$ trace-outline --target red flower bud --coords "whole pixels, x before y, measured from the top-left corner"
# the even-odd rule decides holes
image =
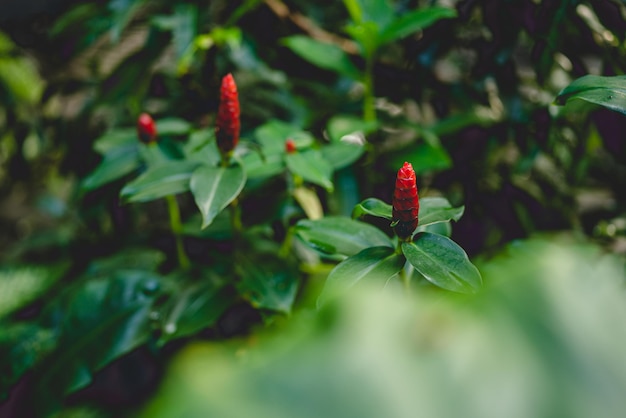
[[[402,239],[409,238],[418,225],[419,199],[415,173],[410,163],[405,162],[403,166],[398,172],[392,202],[392,216],[396,234]]]
[[[239,140],[240,128],[240,109],[237,88],[234,79],[230,73],[223,77],[220,92],[220,102],[217,116],[215,132],[218,147],[223,156],[230,154],[237,145]]]
[[[297,150],[294,140],[289,138],[285,142],[285,150],[288,154],[292,154],[296,152]]]
[[[154,121],[152,117],[147,113],[142,113],[137,120],[137,133],[140,141],[144,143],[148,144],[156,142],[157,136],[156,126]]]

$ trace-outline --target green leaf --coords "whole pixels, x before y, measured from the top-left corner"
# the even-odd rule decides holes
[[[457,244],[448,238],[441,235],[424,232],[414,235],[413,242],[406,242],[402,244],[402,250],[408,261],[429,281],[435,285],[444,289],[463,293],[476,291],[482,284],[482,279],[479,271],[470,261],[464,250]]]
[[[165,118],[156,121],[156,126],[158,135],[183,135],[188,133],[191,129],[191,124],[183,119],[177,118]]]
[[[104,155],[117,149],[122,149],[127,150],[130,146],[134,146],[139,142],[136,129],[132,128],[126,128],[122,129],[115,129],[108,132],[95,140],[93,147],[96,151],[102,155]]]
[[[394,18],[394,11],[391,2],[388,0],[344,0],[344,3],[349,12],[352,19],[355,23],[368,22],[373,22],[380,28],[386,27]]]
[[[564,105],[571,100],[580,100],[599,105],[626,115],[626,76],[613,76],[609,77],[592,75],[586,75],[574,81],[557,95],[555,102],[560,105]]]
[[[393,244],[389,237],[377,228],[371,225],[344,217],[335,217],[329,216],[315,221],[309,220],[302,220],[297,223],[296,228],[296,233],[301,239],[312,247],[324,253],[331,254],[339,254],[349,256],[353,255],[367,248],[381,246],[393,247]]]
[[[447,199],[439,197],[426,197],[419,200],[420,204],[419,215],[419,222],[418,227],[441,222],[448,222],[452,220],[457,221],[461,218],[464,212],[464,206],[454,208]]]
[[[338,73],[353,79],[360,79],[360,72],[357,68],[350,60],[347,54],[340,48],[336,45],[316,40],[307,36],[299,35],[295,35],[282,39],[282,43],[292,50],[295,53],[306,60],[321,68],[334,71]]]
[[[298,148],[307,147],[314,143],[314,138],[310,133],[302,130],[297,126],[278,120],[272,119],[255,130],[255,136],[262,147],[263,154],[267,156],[274,154],[279,154],[281,155],[285,153],[285,142],[288,138],[293,139]]]
[[[334,188],[332,181],[333,168],[324,158],[321,152],[315,150],[306,150],[306,151],[287,154],[285,159],[287,167],[292,174],[301,176],[304,180],[324,187],[327,191],[332,192]]]
[[[106,184],[121,178],[138,169],[141,164],[139,157],[138,148],[136,144],[115,148],[113,152],[105,154],[103,160],[91,174],[85,178],[81,184],[82,189],[90,191],[96,189]]]
[[[62,396],[87,385],[91,380],[92,374],[113,360],[145,343],[152,333],[150,314],[152,305],[158,296],[161,285],[159,277],[150,272],[126,270],[117,272],[111,276],[87,279],[70,288],[45,311],[46,322],[53,324],[60,334],[59,345],[55,351],[37,370],[35,381],[41,398],[49,402],[59,402]]]
[[[256,308],[267,309],[289,314],[294,302],[299,282],[299,273],[297,269],[287,263],[284,259],[277,257],[275,253],[257,253],[255,259],[248,258],[238,259],[236,266],[236,270],[241,279],[237,285],[240,294]]]
[[[382,45],[399,39],[405,37],[414,32],[424,29],[438,21],[445,18],[453,18],[457,15],[455,9],[440,7],[432,7],[413,11],[402,15],[387,26],[383,28],[379,36],[379,44]]]
[[[237,164],[229,167],[215,167],[204,165],[193,172],[190,183],[190,189],[194,196],[197,205],[203,217],[202,229],[207,227],[221,211],[227,207],[240,193],[244,186],[246,181],[246,175],[241,165]]]
[[[358,160],[364,154],[364,147],[360,145],[343,142],[338,142],[336,143],[332,143],[321,148],[322,155],[330,164],[333,170],[338,170],[351,164]]]
[[[334,142],[339,142],[345,136],[359,132],[365,134],[375,131],[378,127],[378,121],[364,121],[363,119],[349,115],[337,115],[330,119],[327,125],[327,131],[331,141]]]
[[[236,296],[233,288],[210,280],[204,280],[200,282],[188,283],[175,292],[164,315],[165,320],[162,325],[162,334],[159,340],[159,345],[163,345],[169,341],[194,334],[203,329],[213,325],[227,308],[234,302]]]
[[[383,218],[390,220],[392,219],[392,206],[378,199],[374,198],[368,198],[356,205],[353,210],[352,214],[352,218],[356,219],[361,217],[367,215]]]
[[[0,319],[26,306],[40,297],[58,281],[62,276],[66,266],[58,265],[49,267],[37,266],[23,266],[3,267],[0,271]]]
[[[426,143],[419,143],[407,149],[403,149],[393,155],[389,160],[388,166],[394,169],[402,166],[405,161],[411,162],[417,175],[430,171],[440,171],[452,167],[452,160],[445,148],[441,146],[436,146]]]
[[[275,176],[283,172],[285,169],[284,155],[280,154],[264,154],[262,158],[258,153],[253,152],[245,155],[242,159],[248,178],[253,179],[263,179]]]
[[[360,44],[362,54],[366,57],[373,57],[379,46],[379,28],[376,23],[369,21],[365,21],[357,24],[352,24],[345,27],[346,32],[355,40]]]
[[[317,307],[321,306],[330,300],[344,293],[359,282],[364,280],[370,282],[379,282],[381,288],[386,284],[388,280],[397,274],[403,267],[405,263],[405,257],[401,254],[397,254],[393,248],[385,246],[383,247],[377,247],[367,248],[357,254],[347,258],[336,266],[330,273],[320,296],[317,302]]]
[[[128,184],[121,190],[120,195],[123,200],[127,202],[145,202],[185,192],[189,190],[189,182],[192,174],[198,165],[198,162],[180,161],[171,161],[148,169],[148,170],[136,179]]]

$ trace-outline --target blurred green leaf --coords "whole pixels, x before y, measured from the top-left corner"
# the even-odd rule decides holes
[[[352,218],[356,219],[361,217],[365,215],[369,215],[384,218],[390,220],[392,219],[392,206],[378,199],[374,198],[368,198],[356,205],[353,210],[352,214]]]
[[[565,105],[571,100],[580,100],[599,105],[626,115],[626,76],[613,76],[609,77],[605,76],[587,75],[574,81],[557,95],[555,102],[560,105]]]
[[[192,174],[199,164],[192,161],[171,161],[148,169],[148,170],[136,179],[126,185],[120,192],[120,197],[127,202],[145,202],[185,192],[189,190],[189,184]]]
[[[314,138],[309,132],[303,131],[297,126],[276,119],[272,119],[256,129],[254,134],[256,138],[262,146],[262,151],[264,155],[269,155],[277,153],[285,154],[285,141],[288,139],[293,139],[297,147],[307,147],[314,143]]]
[[[8,55],[0,55],[0,85],[2,89],[10,94],[13,106],[26,104],[33,105],[39,100],[44,86],[32,62],[22,57],[15,57]]]
[[[236,270],[241,279],[237,284],[238,292],[256,308],[267,309],[289,314],[294,302],[299,282],[299,271],[283,259],[279,257],[274,253],[255,253],[253,257],[247,256],[237,261]]]
[[[296,228],[296,232],[299,238],[315,249],[328,254],[334,254],[336,253],[348,256],[354,255],[366,248],[382,246],[393,247],[390,238],[377,228],[368,224],[348,218],[328,216],[318,220],[302,220],[297,223]]]
[[[158,135],[183,135],[188,133],[191,129],[191,124],[183,119],[177,118],[164,118],[156,121],[156,126]]]
[[[456,292],[471,292],[477,290],[482,284],[482,279],[479,271],[469,260],[464,250],[449,238],[439,235],[426,232],[420,232],[414,236],[413,242],[406,242],[402,244],[402,250],[408,261],[429,281],[439,287]]]
[[[319,41],[303,35],[295,35],[283,39],[283,43],[295,53],[308,61],[321,68],[334,71],[340,74],[356,80],[361,77],[360,71],[351,62],[348,55],[340,48],[336,45],[329,43]]]
[[[361,281],[367,281],[371,283],[378,283],[379,287],[383,288],[388,281],[397,274],[403,267],[406,261],[405,257],[401,254],[396,253],[394,249],[387,246],[367,248],[357,254],[351,256],[340,263],[330,272],[322,292],[319,297],[317,303],[318,308],[322,306],[331,300],[343,294],[349,289]]]
[[[161,279],[153,273],[144,271],[120,270],[110,276],[86,279],[69,289],[48,307],[45,314],[46,322],[55,327],[60,334],[58,347],[37,371],[36,384],[43,408],[60,401],[62,395],[67,394],[87,385],[92,380],[92,374],[113,360],[146,342],[150,336],[152,331],[150,316],[153,302],[159,294],[161,286]]]
[[[103,159],[93,172],[82,181],[81,186],[86,191],[94,190],[106,184],[121,178],[138,169],[141,164],[138,153],[138,147],[135,145],[118,147],[104,155]]]
[[[331,142],[339,142],[344,136],[356,133],[360,133],[367,134],[376,130],[378,127],[377,121],[364,121],[363,119],[348,115],[335,115],[328,121],[327,128],[328,135],[330,138]]]
[[[441,146],[435,146],[425,143],[419,143],[407,149],[404,149],[394,154],[390,160],[388,166],[394,169],[401,167],[405,161],[411,162],[417,175],[430,171],[438,171],[447,169],[452,167],[452,160],[447,151]]]
[[[456,17],[456,12],[454,9],[441,7],[431,7],[417,10],[415,10],[401,15],[381,30],[379,41],[380,46],[407,36],[412,33],[424,29],[442,19],[447,18],[452,18]]]
[[[332,192],[334,188],[332,181],[333,168],[319,151],[315,150],[306,150],[304,151],[286,155],[286,163],[287,167],[292,174],[300,176],[304,180],[324,187],[327,191]]]
[[[42,266],[8,266],[0,268],[0,320],[15,311],[26,306],[40,297],[58,281],[62,276],[68,265],[55,265],[46,267]]]
[[[186,283],[178,288],[171,297],[163,316],[162,333],[159,339],[159,344],[162,345],[172,340],[190,335],[215,324],[224,311],[235,301],[235,294],[234,289],[221,283],[204,278],[201,282]]]
[[[237,164],[229,167],[216,167],[204,165],[193,172],[190,183],[190,189],[194,196],[195,201],[203,217],[202,228],[204,228],[211,224],[215,217],[231,203],[240,193],[246,182],[246,174],[241,165]]]
[[[453,207],[447,199],[439,197],[426,197],[419,199],[420,207],[418,215],[419,217],[419,222],[418,226],[425,226],[431,224],[442,222],[448,222],[452,220],[457,221],[463,216],[464,210],[464,206],[457,207]]]
[[[386,27],[394,18],[394,11],[391,2],[388,0],[344,0],[344,4],[348,10],[351,17],[355,23],[368,22],[372,22],[376,23],[377,27],[382,28]]]
[[[132,128],[124,128],[120,129],[114,129],[104,134],[95,140],[93,147],[99,154],[104,155],[118,148],[126,150],[130,147],[138,145],[138,137],[136,129]]]
[[[339,142],[335,143],[332,143],[321,148],[322,154],[325,160],[329,162],[333,170],[338,170],[350,165],[359,159],[365,151],[363,146],[361,145],[344,142]]]

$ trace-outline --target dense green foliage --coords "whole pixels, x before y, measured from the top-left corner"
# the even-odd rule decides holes
[[[620,359],[626,219],[626,147],[622,135],[626,122],[626,6],[618,0],[356,0],[308,2],[298,0],[190,1],[106,0],[73,4],[67,1],[26,2],[0,12],[0,188],[0,416],[118,417],[231,416],[374,416],[619,416],[626,374]],[[400,240],[394,235],[391,203],[396,173],[406,160],[415,168],[420,197],[419,223],[414,236]],[[222,77],[230,72],[236,81],[241,112],[241,140],[232,154],[219,151],[215,133]],[[138,141],[135,123],[142,112],[152,114],[159,137],[155,144]]]

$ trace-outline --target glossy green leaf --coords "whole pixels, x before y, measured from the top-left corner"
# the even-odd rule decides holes
[[[262,158],[258,153],[252,152],[245,155],[242,159],[248,178],[253,179],[263,179],[275,176],[285,171],[284,155],[275,153],[273,154],[264,154]]]
[[[345,142],[336,142],[323,147],[321,150],[323,156],[330,164],[334,170],[340,169],[352,164],[362,156],[364,152],[364,147],[361,145],[353,144]]]
[[[343,294],[349,289],[361,281],[365,281],[379,283],[381,288],[386,284],[388,280],[397,274],[403,267],[405,263],[405,257],[401,254],[397,254],[393,248],[385,246],[367,248],[355,255],[349,257],[340,263],[330,272],[322,292],[317,302],[318,307],[338,296]]]
[[[426,197],[420,199],[419,220],[418,227],[441,222],[458,221],[462,216],[464,212],[464,206],[457,207],[453,207],[447,199],[439,197]]]
[[[422,232],[415,235],[412,242],[406,242],[402,244],[402,250],[407,259],[425,278],[438,287],[457,292],[473,292],[482,286],[482,279],[479,271],[470,261],[464,250],[455,242],[444,236],[426,232]]]
[[[353,210],[352,214],[352,218],[356,219],[361,217],[367,215],[383,218],[390,220],[392,219],[392,205],[386,203],[378,199],[374,198],[368,198],[356,205]]]
[[[424,29],[438,21],[445,18],[452,18],[456,17],[456,12],[454,9],[441,7],[430,7],[417,10],[407,13],[401,15],[387,26],[382,29],[380,34],[379,41],[380,45],[394,41],[407,36],[412,33]]]
[[[309,220],[302,220],[297,223],[296,228],[296,232],[299,237],[310,246],[323,253],[332,254],[339,254],[349,256],[353,255],[367,248],[381,246],[393,247],[393,244],[388,236],[377,228],[371,225],[344,217],[337,217],[329,216],[318,220],[313,221]]]
[[[85,190],[94,190],[106,184],[121,178],[138,169],[141,164],[139,157],[138,149],[136,145],[117,147],[114,151],[106,154],[101,162],[92,173],[83,180],[81,187]]]
[[[150,272],[126,270],[104,277],[88,278],[69,289],[47,309],[44,315],[47,322],[57,329],[60,334],[59,346],[38,370],[35,380],[41,399],[51,398],[53,402],[62,399],[61,395],[72,392],[86,385],[91,381],[93,373],[113,360],[146,342],[152,333],[150,314],[152,305],[158,296],[161,285],[159,277]]]
[[[67,266],[58,265],[49,267],[37,266],[22,266],[4,267],[0,269],[0,319],[25,306],[39,298],[61,278],[64,271]]]
[[[304,180],[322,186],[329,192],[333,191],[334,187],[332,181],[333,168],[319,151],[315,150],[306,150],[306,151],[287,154],[285,160],[288,168],[291,173],[300,176]]]
[[[195,334],[203,329],[214,325],[222,314],[237,298],[232,287],[203,278],[200,282],[189,283],[181,287],[174,292],[163,315],[162,332],[159,341],[161,345],[175,339]]]
[[[190,183],[190,189],[194,196],[197,205],[203,217],[202,228],[204,228],[211,224],[217,215],[224,209],[239,195],[245,184],[246,180],[246,175],[243,168],[238,164],[227,167],[216,167],[204,165],[194,171]]]
[[[236,270],[240,278],[237,287],[240,294],[256,308],[266,309],[289,314],[294,302],[299,282],[299,271],[274,253],[257,253],[255,258],[246,257],[237,260]]]
[[[367,134],[374,131],[378,128],[378,121],[365,121],[361,118],[356,117],[349,115],[336,115],[330,119],[327,125],[327,131],[331,141],[334,142],[339,142],[344,136],[356,133],[360,133]]]
[[[626,115],[626,76],[611,76],[611,77],[591,75],[587,75],[577,79],[559,93],[554,101],[558,104],[564,105],[571,100],[580,100],[599,105]]]
[[[360,72],[357,68],[350,60],[348,55],[340,48],[336,45],[329,43],[319,41],[307,36],[301,35],[295,35],[283,39],[282,42],[295,53],[306,60],[321,68],[334,71],[345,76],[355,79],[360,78]]]
[[[156,126],[158,135],[183,135],[189,133],[192,127],[190,123],[182,119],[178,118],[165,118],[156,120]]]
[[[162,198],[169,195],[173,195],[185,192],[189,190],[189,182],[192,174],[198,165],[198,162],[178,161],[171,161],[148,169],[148,170],[136,179],[129,183],[121,190],[120,195],[123,200],[127,202],[144,202]]]

